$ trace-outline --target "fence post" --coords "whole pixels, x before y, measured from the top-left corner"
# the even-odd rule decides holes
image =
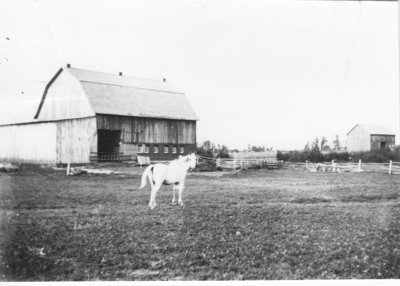
[[[221,158],[218,158],[216,162],[217,167],[220,167],[221,165]]]
[[[391,175],[392,173],[392,160],[390,160],[389,167],[389,173],[387,174]]]
[[[242,170],[243,168],[243,160],[240,160],[240,164]]]
[[[337,172],[338,170],[336,167],[336,165],[335,160],[332,160],[332,172]]]
[[[359,158],[358,171],[362,172],[361,171],[361,164],[362,160],[360,159]]]
[[[308,160],[306,160],[306,170],[308,170]]]
[[[67,176],[71,175],[70,174],[70,162],[68,161],[66,173]]]
[[[236,159],[234,159],[233,162],[233,169],[235,172],[236,168]]]

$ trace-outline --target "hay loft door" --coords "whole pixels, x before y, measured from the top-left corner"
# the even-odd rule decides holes
[[[118,154],[120,151],[121,134],[121,130],[110,130],[98,129],[98,155],[107,155]]]

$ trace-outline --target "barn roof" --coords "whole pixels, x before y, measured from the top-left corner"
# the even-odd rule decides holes
[[[75,68],[65,67],[60,70],[47,86],[49,86],[56,80],[59,74],[63,71],[67,71],[79,81],[88,100],[91,107],[96,114],[103,114],[144,117],[175,119],[190,120],[199,120],[184,93],[178,90],[166,81],[141,78],[80,69]],[[46,89],[35,118],[37,118],[46,95]]]
[[[198,120],[196,115],[185,95],[166,81],[140,78],[129,76],[106,73],[72,68],[66,68],[71,74],[79,80],[95,113],[130,116],[147,117],[165,118],[189,120]]]
[[[159,80],[120,75],[102,72],[80,69],[67,67],[66,69],[79,80],[82,82],[88,82],[101,84],[108,85],[114,85],[126,87],[136,88],[156,91],[178,93],[183,93],[178,90],[169,83]]]
[[[383,125],[374,125],[360,124],[356,124],[347,134],[347,135],[351,133],[356,127],[358,127],[362,129],[371,135],[396,135],[386,127]]]

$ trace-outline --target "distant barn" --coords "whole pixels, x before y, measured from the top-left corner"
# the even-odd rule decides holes
[[[148,156],[153,160],[168,160],[196,150],[196,125],[197,117],[185,95],[164,80],[153,80],[99,72],[68,67],[61,68],[47,84],[33,121],[24,123],[4,125],[0,127],[0,160],[24,162],[59,163],[86,163],[92,160],[134,158],[138,155]]]
[[[384,149],[393,149],[395,146],[395,137],[394,133],[384,126],[380,125],[370,125],[356,124],[347,134],[347,151],[351,152],[366,151],[370,151]]]

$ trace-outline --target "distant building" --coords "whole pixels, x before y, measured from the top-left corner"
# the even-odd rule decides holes
[[[100,72],[71,68],[68,64],[67,67],[61,68],[48,83],[44,91],[34,119],[28,122],[0,126],[0,159],[9,161],[43,163],[86,163],[92,160],[118,160],[124,156],[135,159],[137,155],[147,156],[154,160],[169,160],[196,150],[196,126],[197,116],[183,93],[164,80],[153,80]]]
[[[388,129],[384,126],[380,125],[372,125],[356,124],[347,134],[347,151],[349,152],[370,151],[384,149],[393,149],[395,146],[395,134]]]
[[[277,152],[275,151],[253,152],[255,151],[241,151],[239,152],[231,152],[230,155],[232,158],[237,159],[261,159],[273,162],[276,161],[277,161]]]

